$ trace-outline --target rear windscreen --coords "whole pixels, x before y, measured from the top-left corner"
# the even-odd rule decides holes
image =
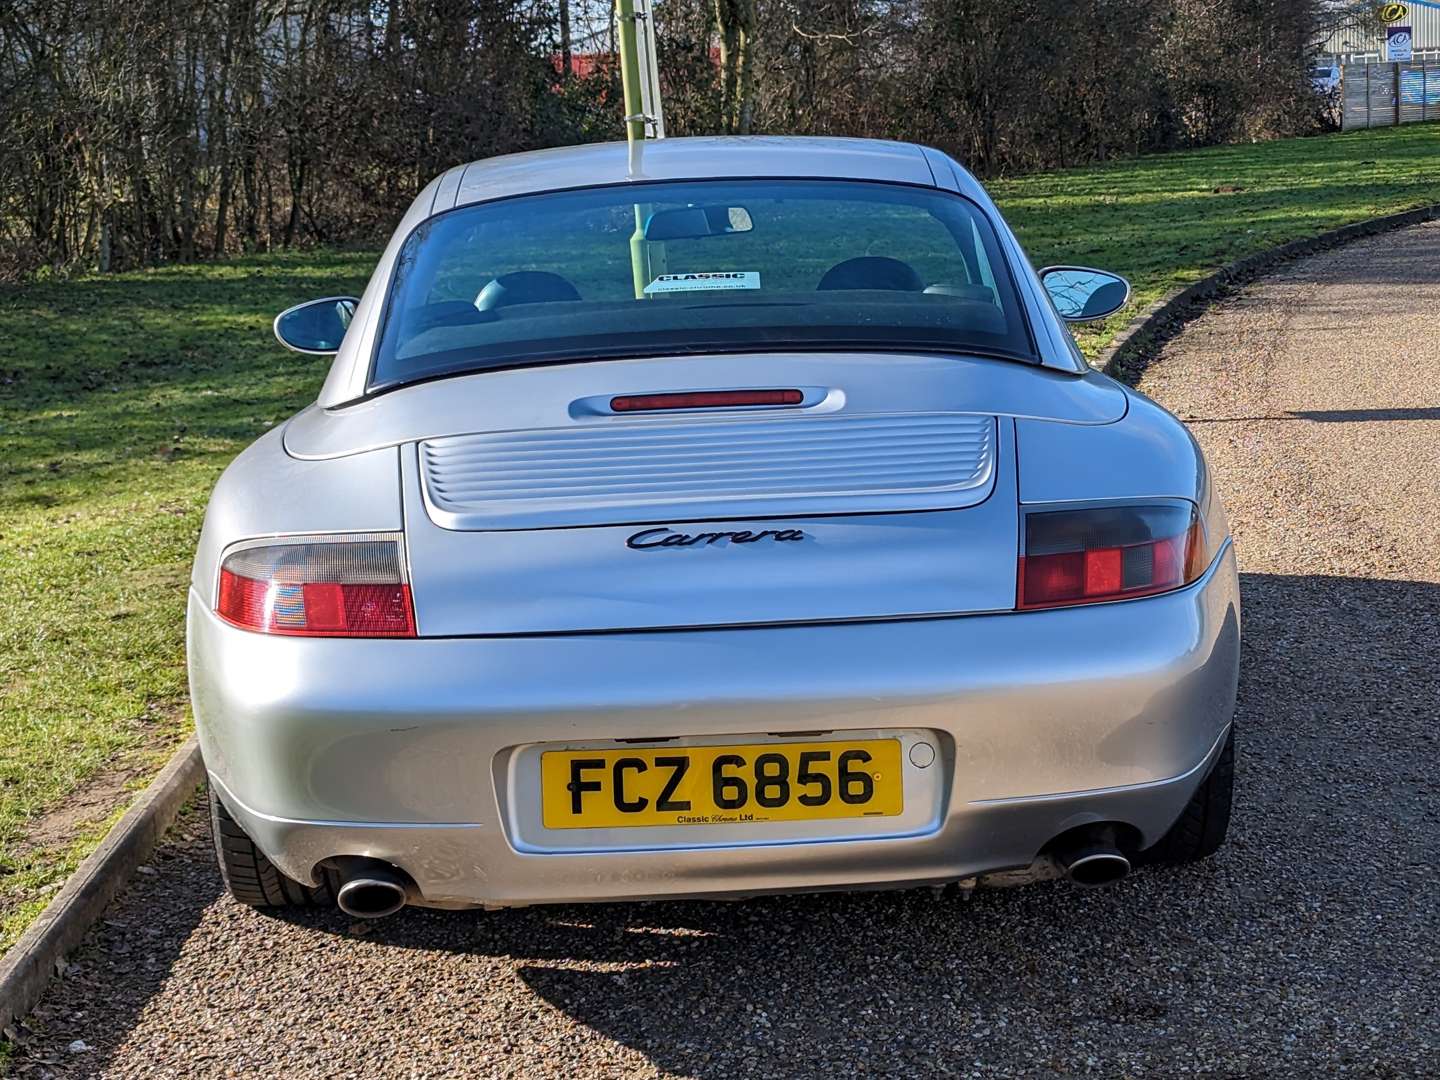
[[[938,350],[1033,359],[1034,352],[1009,272],[990,224],[976,206],[955,194],[893,184],[821,180],[719,180],[677,183],[650,183],[544,194],[480,204],[437,215],[410,234],[398,258],[369,389],[376,390],[435,375],[539,363],[780,348],[857,348]]]

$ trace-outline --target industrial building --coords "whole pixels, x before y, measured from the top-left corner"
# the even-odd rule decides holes
[[[1336,25],[1318,45],[1319,63],[1349,64],[1385,61],[1386,24],[1380,20],[1382,13],[1394,25],[1411,26],[1413,59],[1440,61],[1440,0],[1404,0],[1399,3],[1377,3],[1352,6],[1346,14],[1337,14]]]

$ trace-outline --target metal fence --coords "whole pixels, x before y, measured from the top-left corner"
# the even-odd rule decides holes
[[[1386,126],[1428,120],[1440,120],[1440,61],[1419,61],[1410,63],[1347,64],[1342,67],[1341,96],[1341,123],[1344,130]]]

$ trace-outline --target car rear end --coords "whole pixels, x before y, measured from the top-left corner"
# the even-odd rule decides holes
[[[1118,466],[1147,439],[1121,422],[1076,423],[1094,403],[1077,402],[1052,421],[970,411],[861,412],[870,385],[882,398],[896,373],[915,396],[960,404],[973,375],[962,361],[882,358],[868,380],[851,373],[844,419],[810,405],[627,418],[578,457],[561,431],[419,440],[362,454],[374,483],[397,482],[401,497],[358,532],[325,538],[304,533],[226,548],[212,592],[191,594],[191,657],[196,712],[213,781],[232,814],[285,874],[310,883],[345,855],[397,866],[414,883],[411,901],[448,907],[948,882],[1015,869],[1044,872],[1055,845],[1086,826],[1113,824],[1131,854],[1158,840],[1221,752],[1233,703],[1239,625],[1235,570],[1221,519],[1155,491],[1088,502],[1023,502],[1020,429],[1039,451],[1045,437],[1092,436],[1095,461]],[[282,603],[268,606],[282,633],[238,624],[223,582],[284,564],[287,595],[318,596],[319,631],[308,635]],[[348,637],[334,626],[339,588],[380,602],[355,629],[369,635],[388,614],[389,636]],[[815,379],[826,358],[752,360]],[[305,463],[316,472],[357,468],[349,455]]]
[[[1087,863],[1096,881],[1163,838],[1226,751],[1238,667],[1239,599],[1228,531],[1193,440],[1161,409],[1052,350],[1059,326],[1011,237],[982,200],[913,185],[817,181],[647,186],[647,196],[607,189],[568,195],[529,228],[518,200],[406,222],[345,337],[374,347],[361,369],[334,372],[320,403],[261,440],[226,471],[211,502],[189,599],[191,695],[221,825],[288,881],[443,907],[886,887],[1039,875]],[[632,250],[630,230],[649,261],[618,284],[612,253]],[[578,237],[603,238],[605,258],[577,258]]]

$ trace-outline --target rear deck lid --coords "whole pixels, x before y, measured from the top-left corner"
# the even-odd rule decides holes
[[[401,451],[412,587],[422,637],[801,623],[1008,610],[1014,606],[1018,519],[1012,421],[991,416],[925,413],[902,416],[691,422],[686,436],[666,422],[616,424],[583,455],[567,433],[539,432],[426,440]]]

